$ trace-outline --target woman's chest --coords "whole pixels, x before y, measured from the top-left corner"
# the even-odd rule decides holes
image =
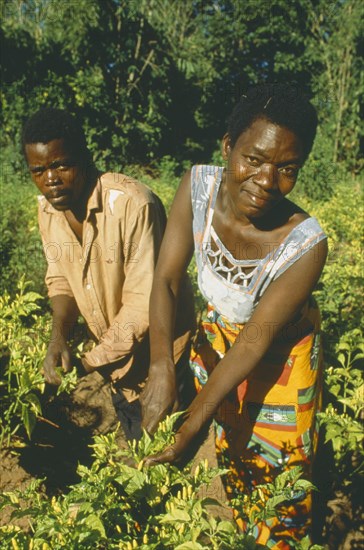
[[[210,232],[211,237],[210,242],[212,250],[222,249],[230,257],[239,261],[250,261],[263,259],[274,252],[287,235],[287,228],[281,228],[271,231],[261,231],[252,226],[240,227],[238,225],[225,223],[214,217]]]

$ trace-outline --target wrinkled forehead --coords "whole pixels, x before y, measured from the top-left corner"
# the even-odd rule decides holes
[[[237,140],[240,144],[245,143],[256,144],[257,147],[263,149],[273,147],[296,149],[297,153],[302,153],[302,143],[300,137],[292,130],[286,126],[281,125],[266,118],[257,118],[244,130],[242,131]]]
[[[38,164],[42,164],[54,161],[60,159],[69,159],[75,161],[77,161],[78,154],[75,148],[63,138],[59,138],[46,142],[25,143],[25,153],[27,161],[29,165]]]

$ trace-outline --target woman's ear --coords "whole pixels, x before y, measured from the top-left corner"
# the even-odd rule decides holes
[[[224,160],[227,160],[229,156],[231,151],[230,138],[228,134],[227,133],[223,136],[222,141],[222,155]]]

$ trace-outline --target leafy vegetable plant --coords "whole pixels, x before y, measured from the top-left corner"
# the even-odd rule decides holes
[[[0,310],[1,354],[2,358],[0,378],[0,410],[2,420],[0,430],[0,443],[8,442],[23,426],[29,439],[37,421],[42,413],[42,409],[40,396],[44,391],[44,381],[41,370],[46,351],[47,336],[49,332],[49,322],[47,316],[39,314],[41,308],[38,303],[41,298],[39,294],[26,290],[29,285],[22,276],[18,284],[18,291],[13,300],[6,291],[0,299]],[[76,380],[76,369],[63,376],[58,392],[74,390]]]
[[[220,504],[214,499],[200,497],[201,489],[216,476],[225,472],[216,468],[210,468],[206,460],[195,467],[188,466],[181,470],[171,465],[158,465],[147,468],[144,464],[144,457],[154,453],[173,441],[173,426],[177,415],[173,415],[160,424],[156,435],[152,440],[145,432],[139,444],[132,442],[127,449],[119,449],[116,432],[95,437],[93,447],[95,460],[90,468],[79,466],[81,482],[71,488],[68,494],[48,500],[46,496],[37,492],[37,484],[31,484],[25,492],[4,493],[1,500],[1,506],[12,506],[12,518],[27,517],[29,522],[29,531],[24,531],[12,524],[2,528],[2,542],[0,548],[45,550],[122,549],[130,550],[134,548],[145,550],[160,549],[172,550],[243,549],[252,550],[265,547],[257,544],[252,534],[240,532],[235,523],[215,517],[209,511],[209,504]],[[299,479],[298,469],[294,469],[290,475],[279,476],[275,485],[269,488],[271,495],[270,499],[260,497],[267,487],[257,487],[256,493],[243,499],[242,512],[258,505],[259,514],[251,518],[253,522],[265,512],[265,517],[273,516],[275,504],[291,494],[307,489],[307,483]]]

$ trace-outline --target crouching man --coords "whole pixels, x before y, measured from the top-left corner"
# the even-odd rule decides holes
[[[82,357],[82,365],[87,373],[97,370],[111,382],[114,407],[127,439],[139,438],[141,434],[141,411],[139,396],[145,381],[149,365],[148,323],[149,301],[154,269],[165,225],[165,213],[160,200],[146,186],[123,174],[99,172],[93,162],[82,128],[68,112],[58,109],[46,108],[38,111],[28,120],[23,129],[23,149],[32,179],[41,193],[39,200],[39,225],[48,266],[45,280],[52,307],[52,331],[43,369],[46,382],[55,385],[61,384],[56,367],[62,365],[64,371],[70,371],[74,362],[69,344],[77,318],[81,314],[96,345]],[[175,360],[178,364],[179,379],[185,382],[188,377],[189,343],[194,319],[192,294],[186,280],[185,292],[182,297],[174,343]],[[182,390],[182,400],[188,401],[188,389]]]

